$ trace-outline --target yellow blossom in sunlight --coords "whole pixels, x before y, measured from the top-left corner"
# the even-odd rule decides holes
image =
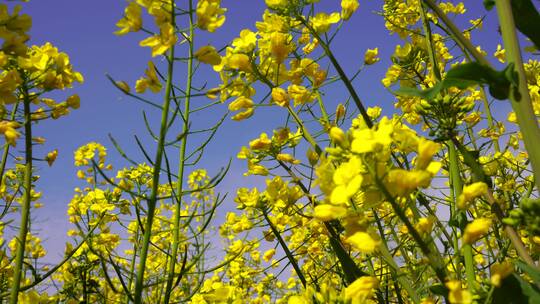
[[[12,146],[16,146],[16,140],[20,137],[20,133],[15,130],[16,129],[20,127],[20,124],[16,122],[12,121],[0,121],[0,134],[3,134],[7,143]]]
[[[130,32],[136,32],[140,30],[142,26],[142,20],[141,16],[142,10],[140,6],[135,2],[131,2],[125,9],[124,13],[124,17],[115,24],[121,29],[113,33],[117,35],[124,35]]]
[[[120,90],[126,94],[129,94],[131,89],[130,90],[130,86],[124,81],[116,81],[115,84]]]
[[[377,249],[381,242],[381,241],[372,237],[368,232],[358,231],[353,234],[346,239],[346,241],[359,251],[363,253],[369,254],[373,253]]]
[[[141,41],[139,45],[143,47],[152,47],[152,57],[160,55],[164,53],[174,45],[177,41],[177,36],[175,32],[175,28],[169,23],[164,23],[160,28],[160,34],[149,37]]]
[[[272,55],[278,63],[282,63],[286,59],[290,52],[294,51],[294,45],[292,42],[292,37],[288,34],[281,33],[275,32],[270,35],[270,50]]]
[[[341,19],[345,20],[349,20],[353,13],[358,9],[359,5],[359,4],[358,0],[341,0],[341,9],[342,7],[341,15]]]
[[[136,82],[135,89],[137,93],[143,93],[149,88],[152,92],[156,93],[160,91],[162,87],[162,85],[159,80],[157,75],[155,65],[150,60],[148,63],[148,67],[145,71],[146,77],[142,77]]]
[[[337,206],[329,204],[320,204],[322,205],[318,205],[314,208],[314,212],[313,216],[318,219],[322,221],[328,221],[340,218],[346,215],[347,211],[346,207],[341,206]]]
[[[280,153],[276,155],[276,159],[283,162],[294,164],[299,164],[300,162],[300,160],[296,159],[293,155],[285,153]]]
[[[306,87],[299,85],[294,85],[294,84],[289,86],[287,91],[288,91],[289,96],[293,99],[294,102],[294,106],[302,105],[306,103],[310,102],[314,100],[314,96],[312,94]]]
[[[348,146],[348,141],[347,136],[343,130],[341,128],[337,127],[331,127],[329,131],[329,136],[332,141],[333,142],[342,147],[345,148]]]
[[[241,96],[236,99],[230,103],[228,107],[229,111],[238,111],[242,110],[242,111],[232,117],[233,120],[240,120],[248,118],[253,114],[253,108],[254,104],[252,100],[243,96]]]
[[[388,181],[391,186],[389,190],[399,196],[405,196],[411,193],[420,187],[423,188],[427,188],[430,184],[431,180],[433,176],[430,172],[423,170],[418,170],[410,171],[402,169],[392,169],[388,174]]]
[[[221,57],[215,48],[216,47],[214,47],[210,45],[206,45],[208,46],[204,46],[199,49],[194,53],[194,57],[199,61],[207,64],[214,65],[219,65],[222,61]]]
[[[506,61],[506,50],[502,48],[500,44],[498,44],[497,47],[497,49],[493,56],[500,62],[503,63],[507,62]]]
[[[431,233],[432,229],[433,229],[433,225],[436,219],[435,219],[432,217],[423,217],[418,220],[419,221],[415,224],[415,228],[419,233],[423,234],[427,234]]]
[[[267,262],[269,262],[275,254],[276,253],[276,249],[272,249],[274,248],[270,249],[265,252],[264,253],[262,259]]]
[[[474,199],[483,195],[487,193],[488,187],[486,183],[482,182],[475,182],[475,183],[468,185],[467,185],[463,188],[462,192],[457,199],[457,207],[461,209],[467,209],[468,207],[468,203],[472,201]]]
[[[226,17],[223,15],[226,11],[226,9],[220,7],[221,0],[199,0],[197,4],[196,12],[197,18],[197,26],[201,29],[213,32],[224,24]]]
[[[244,54],[233,54],[229,57],[227,57],[227,66],[232,69],[238,69],[244,72],[250,72],[251,70],[251,64],[249,56],[248,56]]]
[[[8,56],[2,51],[0,51],[0,68],[3,68],[8,62]]]
[[[375,291],[379,286],[379,280],[375,277],[366,276],[362,276],[346,287],[345,292],[345,300],[352,301],[351,304],[367,303],[366,301],[374,296]]]
[[[370,65],[374,64],[380,60],[381,59],[377,57],[378,55],[378,48],[373,48],[375,49],[367,49],[364,55],[364,64],[369,65]]]
[[[73,95],[72,95],[66,99],[66,105],[71,108],[74,109],[78,109],[80,106],[80,99],[79,95],[75,94]]]
[[[392,142],[392,134],[394,131],[394,126],[391,120],[386,117],[383,117],[377,126],[377,130],[366,128],[358,130],[354,130],[352,133],[353,137],[353,141],[351,143],[351,151],[357,153],[366,153],[375,151],[383,148],[389,146]]]
[[[370,107],[367,109],[367,113],[370,118],[374,120],[380,117],[382,110],[382,108],[377,106],[373,106],[375,107]],[[337,116],[337,112],[336,110],[336,114]]]
[[[340,21],[340,17],[339,13],[335,12],[329,15],[325,13],[321,12],[322,13],[317,13],[315,16],[310,19],[311,25],[316,32],[320,34],[327,32],[330,28],[331,25],[339,22]]]
[[[448,298],[449,302],[452,304],[469,304],[473,301],[471,293],[467,290],[462,288],[461,286],[461,282],[456,280],[452,280],[445,283],[445,284],[449,291]]]
[[[22,80],[17,70],[10,70],[8,71],[3,71],[0,74],[0,105],[5,104],[11,104],[17,101],[17,98],[14,93],[17,88],[22,82]]]
[[[490,280],[491,284],[492,284],[497,287],[500,287],[502,283],[502,280],[510,275],[514,270],[514,266],[512,262],[507,261],[499,263],[496,263],[492,265],[490,270],[491,276]]]
[[[257,34],[248,29],[243,29],[240,33],[240,37],[234,39],[232,43],[232,45],[235,49],[236,52],[250,52],[254,50],[257,42]]]
[[[272,101],[281,107],[287,107],[289,104],[290,97],[284,89],[279,87],[274,87],[276,88],[273,88],[271,93]]]
[[[55,149],[54,150],[50,152],[46,155],[45,159],[47,162],[49,166],[53,166],[52,165],[56,159],[58,155],[58,151],[59,150]]]
[[[492,222],[490,218],[477,218],[467,225],[463,234],[463,242],[466,244],[472,244],[483,237],[488,232]]]
[[[265,0],[265,3],[269,8],[274,9],[282,9],[286,8],[288,3],[289,3],[289,0]]]
[[[445,2],[443,3],[439,3],[439,6],[441,9],[445,14],[452,13],[457,14],[461,14],[465,13],[466,10],[463,2],[460,2],[456,4],[454,4],[450,2]]]
[[[440,150],[441,146],[437,143],[426,139],[422,137],[418,143],[418,154],[416,160],[416,168],[420,170],[426,169],[429,164],[432,160],[433,156]]]
[[[333,181],[336,186],[332,191],[330,198],[330,201],[334,204],[347,204],[349,199],[358,192],[363,180],[362,169],[363,167],[361,159],[357,157],[351,157],[348,162],[343,163],[337,168],[333,174]]]
[[[268,150],[271,146],[272,141],[269,139],[267,134],[265,133],[261,133],[259,138],[254,140],[250,141],[249,145],[251,150],[257,150],[261,151]]]

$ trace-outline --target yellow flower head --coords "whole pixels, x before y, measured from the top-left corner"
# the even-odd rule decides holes
[[[221,57],[215,48],[216,47],[210,46],[212,45],[208,45],[202,47],[194,53],[194,57],[199,61],[207,64],[214,65],[218,65],[221,63],[222,59]]]
[[[496,263],[491,266],[491,278],[490,280],[493,285],[497,287],[500,287],[502,283],[502,280],[507,277],[513,272],[514,268],[513,264],[508,261],[500,263]]]
[[[463,242],[466,244],[472,244],[483,237],[488,232],[490,227],[492,223],[491,219],[487,218],[479,218],[474,220],[466,226],[463,236]]]
[[[200,29],[206,30],[210,32],[213,32],[224,24],[226,17],[223,15],[226,11],[226,9],[220,7],[220,0],[200,0],[197,5],[196,11],[197,19],[197,24]]]
[[[347,238],[347,242],[353,246],[354,248],[363,253],[369,254],[373,253],[377,249],[381,242],[381,241],[372,237],[368,232],[358,231],[353,234]]]
[[[378,55],[378,48],[373,48],[375,49],[370,49],[366,50],[364,57],[364,63],[367,65],[371,65],[379,61],[381,59],[377,57]]]
[[[142,10],[140,6],[135,2],[130,2],[128,6],[125,9],[124,13],[124,17],[115,24],[121,29],[115,32],[116,35],[124,35],[130,32],[136,32],[140,30],[142,26],[142,20],[141,16]]]
[[[475,183],[465,186],[460,196],[458,197],[457,202],[457,207],[461,209],[467,209],[468,207],[468,203],[472,201],[474,199],[483,195],[487,193],[488,187],[484,182],[475,182]]]
[[[164,23],[160,28],[160,34],[152,36],[141,41],[139,45],[143,47],[152,47],[152,57],[154,57],[163,54],[177,42],[177,36],[174,27],[169,23]]]
[[[155,66],[150,60],[148,63],[148,67],[145,71],[145,77],[142,77],[136,82],[135,89],[137,93],[143,93],[149,88],[152,92],[156,93],[161,90],[162,86],[158,78]]]
[[[352,15],[358,8],[359,4],[358,0],[342,0],[341,3],[342,10],[341,13],[341,18],[344,20],[348,20]]]
[[[336,12],[329,15],[325,13],[322,12],[315,15],[315,16],[311,18],[311,25],[316,32],[320,34],[327,32],[330,28],[331,25],[339,22],[340,21],[340,17],[339,13]]]
[[[347,214],[347,210],[345,207],[341,206],[337,206],[329,204],[322,204],[317,206],[316,206],[314,210],[314,217],[322,221],[328,221],[337,219],[342,217],[346,215]]]

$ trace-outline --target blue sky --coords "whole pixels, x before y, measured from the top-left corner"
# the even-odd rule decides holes
[[[138,47],[138,42],[146,37],[142,33],[130,34],[120,37],[113,35],[115,24],[121,17],[127,1],[95,0],[91,1],[73,0],[35,0],[23,4],[23,12],[32,15],[31,44],[40,44],[49,41],[70,55],[73,66],[85,76],[85,83],[55,96],[67,96],[77,92],[81,97],[81,108],[58,120],[42,122],[35,126],[35,136],[44,136],[48,142],[36,151],[38,157],[55,148],[59,149],[59,156],[53,167],[40,166],[39,173],[42,177],[38,185],[43,194],[44,208],[35,214],[43,238],[48,239],[46,248],[52,253],[52,260],[62,252],[65,235],[68,226],[66,212],[74,187],[84,185],[75,177],[76,169],[73,165],[73,150],[90,141],[102,142],[109,150],[109,158],[116,169],[128,164],[117,155],[108,138],[109,132],[119,141],[124,149],[136,159],[143,160],[132,136],[137,135],[147,139],[141,113],[145,109],[155,124],[160,112],[124,96],[105,77],[106,72],[119,80],[124,80],[132,85],[143,74],[150,56],[150,49]],[[350,75],[361,65],[366,48],[379,47],[381,62],[365,69],[355,82],[360,97],[369,106],[378,105],[384,107],[386,115],[393,113],[392,98],[380,83],[389,63],[389,57],[400,40],[386,31],[383,18],[373,12],[381,10],[382,1],[361,1],[359,10],[344,26],[333,43],[336,56]],[[231,209],[235,187],[257,185],[256,179],[243,178],[245,163],[234,159],[237,151],[261,132],[270,132],[283,123],[284,114],[269,110],[260,110],[251,119],[240,123],[227,120],[207,152],[203,165],[213,173],[233,157],[232,170],[219,189],[231,192],[226,203]],[[220,48],[239,34],[240,30],[247,27],[255,30],[254,22],[259,20],[264,9],[262,0],[222,0],[222,6],[228,8],[226,24],[214,33],[201,35],[197,43],[199,47],[208,43]],[[474,42],[481,45],[492,55],[499,40],[495,24],[496,14],[489,12],[482,33],[472,37]],[[342,86],[334,86],[328,90],[325,99],[329,109],[334,109],[337,104],[346,100],[347,96]],[[486,14],[479,0],[469,0],[464,2],[469,9],[466,17],[472,20]],[[206,80],[211,88],[218,83],[218,75],[203,68],[197,78],[200,85]],[[339,10],[339,0],[321,0],[317,10],[329,12]],[[211,123],[212,118],[226,111],[225,104],[215,108],[213,114],[193,116],[196,121]],[[194,102],[203,104],[209,100],[198,99]],[[179,72],[178,76],[179,86],[184,86]],[[160,95],[150,95],[159,103]],[[155,149],[149,144],[149,151],[153,154]],[[156,65],[160,66],[160,60],[155,58]],[[461,18],[460,23],[466,22],[467,18]]]

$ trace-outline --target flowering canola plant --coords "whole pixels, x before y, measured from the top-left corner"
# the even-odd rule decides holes
[[[247,25],[227,45],[205,45],[198,40],[220,31],[228,16],[220,0],[129,0],[116,26],[115,36],[141,35],[140,46],[148,49],[149,60],[141,64],[142,75],[133,85],[109,76],[112,84],[123,94],[150,105],[159,119],[156,125],[143,116],[153,144],[136,141],[144,161],[127,153],[111,135],[113,148],[130,164],[117,170],[108,159],[110,147],[92,141],[74,151],[74,162],[81,185],[66,205],[67,216],[72,226],[61,262],[48,267],[39,262],[47,253],[37,232],[32,231],[31,211],[44,205],[35,186],[39,161],[53,166],[59,149],[35,156],[32,146],[45,143],[45,138],[34,136],[37,121],[65,116],[81,105],[77,94],[58,102],[48,97],[51,91],[68,89],[84,80],[65,54],[51,44],[28,46],[31,17],[20,13],[23,7],[0,4],[0,130],[4,139],[0,173],[0,196],[3,210],[0,214],[0,298],[13,303],[394,303],[536,303],[540,301],[540,201],[539,197],[540,151],[536,143],[540,138],[540,66],[538,62],[540,14],[531,0],[484,0],[485,10],[497,10],[502,39],[491,56],[472,37],[483,28],[483,18],[467,20],[469,28],[460,30],[467,7],[461,2],[425,0],[384,0],[378,7],[387,31],[398,39],[380,86],[390,90],[395,114],[379,106],[368,107],[361,98],[363,74],[388,61],[379,54],[380,45],[369,46],[355,63],[338,61],[333,43],[342,28],[364,11],[359,0],[340,0],[330,12],[322,12],[320,0],[264,0],[265,12],[254,25]],[[203,154],[227,117],[241,126],[271,108],[275,126],[238,148],[237,158],[245,164],[245,178],[260,178],[260,185],[250,188],[236,182],[232,197],[216,191],[229,169],[203,168]],[[208,127],[191,115],[201,110],[225,113]],[[199,68],[212,70],[220,84],[210,89],[197,77]],[[498,102],[508,102],[512,108],[501,120],[493,107]],[[531,46],[522,49],[516,31],[522,32]],[[347,96],[343,102],[332,100],[336,89]],[[345,72],[344,65],[359,67],[352,76]],[[183,89],[177,78],[178,69],[185,73]],[[501,71],[494,67],[495,60],[505,66]],[[527,13],[527,22],[515,17]],[[42,288],[52,282],[56,290]]]

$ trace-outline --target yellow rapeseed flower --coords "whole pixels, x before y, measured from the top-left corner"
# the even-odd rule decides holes
[[[341,19],[346,20],[350,19],[350,18],[354,12],[358,9],[359,5],[359,4],[358,0],[342,0],[341,3],[341,9],[342,7],[341,15]]]
[[[483,237],[488,232],[492,222],[492,220],[488,218],[477,218],[467,225],[463,234],[463,242],[466,244],[472,244]]]
[[[215,48],[216,47],[214,47],[210,45],[206,45],[208,46],[204,46],[199,49],[194,53],[194,57],[199,61],[207,64],[214,65],[218,65],[221,63],[222,59],[221,57]]]
[[[378,55],[378,48],[373,48],[375,49],[367,49],[364,55],[364,63],[367,65],[371,65],[379,61],[381,59],[377,57]]]

